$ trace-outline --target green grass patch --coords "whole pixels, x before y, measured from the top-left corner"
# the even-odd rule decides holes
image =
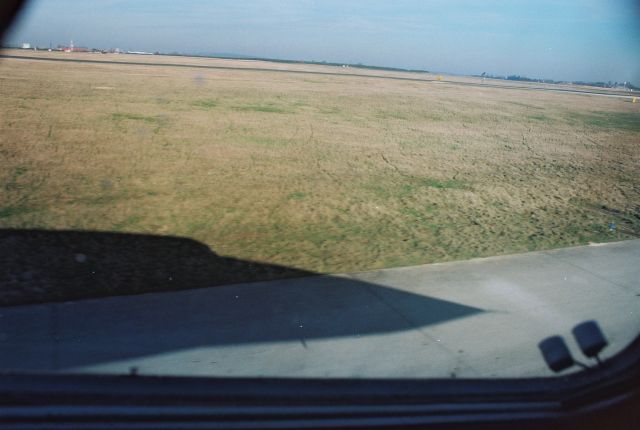
[[[233,109],[240,111],[251,111],[269,113],[291,113],[291,111],[286,109],[282,107],[271,104],[251,104],[247,105],[242,105],[234,106]]]
[[[638,132],[636,131],[640,131],[640,112],[600,112],[586,113],[571,112],[565,116],[570,124],[582,124],[589,127],[605,129],[613,129]]]
[[[136,114],[128,113],[112,113],[111,118],[116,124],[116,127],[123,131],[126,129],[123,125],[123,122],[134,121],[134,122],[143,123],[153,127],[153,133],[156,134],[161,130],[166,121],[166,117],[162,116],[148,116]]]
[[[553,121],[552,119],[542,114],[536,114],[538,115],[533,115],[527,116],[527,119],[535,121],[545,122],[549,123]]]
[[[83,197],[79,197],[73,200],[75,203],[84,204],[88,206],[96,206],[111,205],[123,199],[128,198],[128,196],[124,194],[99,194],[99,195]]]
[[[392,119],[405,120],[409,119],[409,117],[406,113],[398,111],[379,111],[376,116],[377,118],[384,119]]]
[[[322,114],[332,115],[341,113],[341,109],[337,107],[321,107],[319,109]]]
[[[434,213],[433,207],[427,207],[423,209],[418,209],[414,207],[404,207],[400,209],[401,213],[410,219],[412,223],[416,223],[416,222],[432,231],[436,231],[439,226],[432,222],[429,215]]]
[[[265,136],[246,136],[245,139],[250,143],[263,146],[275,147],[282,146],[287,146],[289,142],[287,140],[283,139],[274,138]]]
[[[427,113],[421,118],[426,120],[435,122],[444,121],[445,119],[442,115],[435,113],[430,112],[428,113]]]
[[[443,181],[431,178],[412,178],[412,179],[402,184],[396,194],[399,197],[408,197],[425,189],[431,188],[444,190],[449,189],[468,189],[469,185],[464,182],[456,180],[443,180]]]
[[[382,179],[369,182],[363,185],[364,188],[374,193],[377,197],[385,199],[406,198],[430,189],[453,190],[463,190],[470,189],[470,185],[466,182],[452,179],[448,180],[439,180],[431,178],[408,177],[402,182],[390,182]]]
[[[202,231],[208,231],[212,229],[216,221],[212,218],[209,219],[199,220],[195,220],[187,222],[184,233],[188,236],[190,236]]]
[[[439,137],[435,136],[421,136],[416,138],[407,140],[402,140],[398,142],[400,147],[407,148],[416,148],[431,147],[435,145],[440,145],[447,144],[444,140]]]
[[[113,121],[131,120],[136,121],[140,121],[151,124],[160,124],[160,118],[136,114],[126,113],[112,113],[111,117]]]
[[[527,108],[539,110],[544,110],[544,108],[528,104],[517,102],[512,102],[508,101],[510,102],[505,102],[512,105],[521,106]]]
[[[198,100],[192,103],[192,106],[198,107],[206,109],[210,109],[215,108],[218,104],[216,100],[210,99],[204,99],[202,100]]]
[[[28,213],[33,212],[33,209],[25,206],[17,205],[11,205],[0,208],[0,219],[13,217],[16,216],[24,215]]]
[[[22,175],[27,172],[28,169],[26,167],[22,166],[19,166],[15,168],[14,173],[14,177],[16,178]]]
[[[424,178],[419,180],[418,184],[424,186],[440,189],[465,189],[470,188],[468,184],[462,181],[452,179],[450,180],[446,180],[442,181],[431,178]]]
[[[301,192],[293,192],[286,196],[286,199],[289,200],[302,200],[307,197],[307,193]]]
[[[23,166],[17,166],[14,170],[10,178],[4,185],[5,190],[9,191],[19,189],[23,187],[18,184],[18,179],[22,176],[27,172],[27,168]]]
[[[113,231],[119,232],[120,231],[126,230],[137,225],[141,222],[143,218],[137,215],[133,215],[128,217],[122,221],[118,223],[113,224]]]

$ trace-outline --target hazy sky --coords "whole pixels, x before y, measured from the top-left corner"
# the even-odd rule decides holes
[[[228,52],[266,57],[382,65],[466,74],[513,74],[565,80],[630,81],[640,85],[640,0],[535,0],[433,0],[249,0],[245,1],[191,0],[33,0],[8,35],[7,43],[31,42],[43,46],[65,44],[71,39],[79,46],[167,52]]]

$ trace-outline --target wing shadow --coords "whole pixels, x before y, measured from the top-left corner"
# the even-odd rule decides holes
[[[481,313],[481,309],[341,276],[320,275],[294,269],[218,256],[206,246],[194,240],[173,237],[72,231],[54,231],[2,230],[0,234],[0,257],[5,270],[1,284],[3,303],[56,300],[96,298],[124,292],[138,294],[93,300],[6,307],[0,310],[2,325],[0,329],[0,369],[57,370],[178,351],[197,347],[349,337],[406,331]],[[254,282],[214,287],[210,285],[250,281]],[[76,254],[85,254],[86,261],[78,262]],[[265,281],[295,277],[274,283]],[[160,295],[139,293],[166,292]],[[21,288],[28,291],[21,295]]]

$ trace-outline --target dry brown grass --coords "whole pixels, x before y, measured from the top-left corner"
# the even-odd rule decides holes
[[[160,67],[0,60],[0,227],[95,230],[184,236],[203,242],[219,254],[325,272],[353,271],[551,248],[628,237],[606,227],[611,220],[625,225],[628,232],[640,232],[638,209],[640,202],[640,105],[622,99],[367,78]]]

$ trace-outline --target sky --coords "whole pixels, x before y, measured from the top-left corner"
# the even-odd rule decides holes
[[[576,81],[629,81],[640,85],[640,0],[431,0],[180,0],[32,0],[8,34],[4,44],[28,42],[42,46],[68,44],[72,38],[76,46],[184,53],[233,53],[259,57],[374,65],[418,69],[448,73],[509,75],[514,74],[536,78]]]

